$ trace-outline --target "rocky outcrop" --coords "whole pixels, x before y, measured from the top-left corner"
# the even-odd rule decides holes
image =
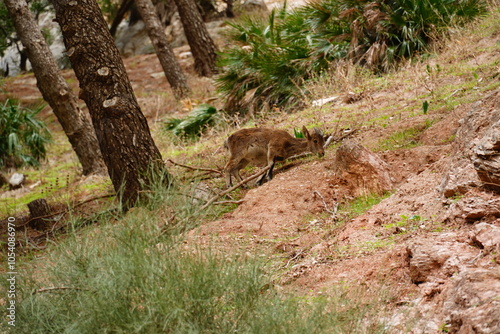
[[[498,166],[500,166],[500,146],[499,142],[500,134],[500,113],[498,107],[500,104],[500,90],[496,90],[485,98],[473,104],[470,108],[466,116],[460,121],[460,125],[454,143],[454,158],[439,187],[440,192],[445,196],[450,197],[465,194],[469,189],[479,187],[485,184],[489,186],[493,185],[500,180],[500,172],[498,172]]]
[[[425,239],[416,241],[407,247],[407,252],[410,278],[412,282],[416,284],[429,283],[442,283],[448,278],[458,271],[463,262],[469,261],[477,255],[478,250],[463,242],[458,242],[454,240],[456,236],[445,233],[446,234],[438,234],[432,239]]]
[[[479,178],[486,188],[492,189],[500,192],[500,120],[491,125],[491,126],[487,131],[484,137],[480,139],[476,146],[473,149],[473,154],[472,161]],[[497,109],[493,111],[496,117],[500,117],[500,113],[497,107]]]
[[[444,291],[445,299],[443,303],[443,308],[444,320],[450,333],[480,333],[489,334],[500,333],[500,271],[496,270],[477,268],[467,268],[454,277],[449,288]]]
[[[500,198],[486,194],[479,194],[471,194],[460,199],[452,203],[448,209],[444,220],[445,222],[472,223],[483,220],[490,221],[494,220],[500,216]]]
[[[366,195],[372,193],[376,193],[381,194],[394,188],[394,182],[389,173],[389,165],[380,158],[358,143],[352,140],[348,140],[337,149],[334,165],[334,171],[336,175],[348,183],[352,188],[354,196]]]
[[[500,113],[498,109],[500,102],[500,89],[469,106],[465,115],[460,121],[451,150],[451,154],[447,154],[420,173],[409,178],[400,186],[395,194],[379,205],[386,217],[391,213],[395,215],[402,212],[426,216],[424,220],[446,228],[447,232],[432,232],[424,235],[414,234],[406,243],[406,268],[408,277],[418,292],[407,308],[400,308],[388,323],[395,333],[408,321],[415,321],[413,333],[500,333],[500,226],[500,197],[497,192],[500,187]]]
[[[419,314],[422,318],[419,325],[436,328],[440,327],[450,333],[500,333],[500,298],[500,269],[498,264],[500,245],[500,227],[486,223],[481,223],[474,226],[468,234],[461,231],[436,234],[434,238],[426,238],[411,242],[407,248],[407,259],[411,281],[419,286],[421,295],[416,301],[416,308],[412,311]]]

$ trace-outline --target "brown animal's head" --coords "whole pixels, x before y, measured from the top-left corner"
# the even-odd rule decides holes
[[[308,143],[308,150],[313,153],[317,153],[320,157],[324,156],[324,149],[325,141],[323,133],[320,129],[316,128],[314,128],[312,133],[309,133],[305,126],[303,126],[302,131]]]

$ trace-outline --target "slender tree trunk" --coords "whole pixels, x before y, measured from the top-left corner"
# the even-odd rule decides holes
[[[175,0],[182,23],[186,37],[190,46],[195,62],[195,71],[201,76],[209,77],[216,73],[216,53],[217,49],[215,44],[208,32],[195,3],[194,0]]]
[[[129,11],[133,4],[133,0],[122,0],[115,17],[112,23],[110,28],[110,32],[113,37],[115,37],[117,29],[119,25],[123,20],[125,16],[125,14]]]
[[[190,93],[186,79],[165,34],[164,29],[159,19],[155,8],[150,0],[135,0],[137,8],[146,26],[147,31],[159,59],[161,65],[177,99],[180,99],[187,96]]]
[[[168,177],[160,152],[155,145],[150,133],[147,121],[141,111],[126,73],[125,68],[96,0],[50,0],[56,12],[56,19],[60,25],[69,58],[80,84],[80,95],[87,105],[89,109],[103,156],[115,190],[121,194],[125,210],[135,204],[141,190],[151,184],[153,173],[161,173]]]
[[[83,168],[83,175],[103,172],[105,168],[94,131],[88,117],[78,106],[78,100],[71,90],[62,76],[58,67],[41,33],[40,29],[34,20],[25,0],[5,0],[6,6],[15,25],[16,31],[26,50],[37,80],[37,85],[44,99],[48,102],[66,134]]]
[[[235,17],[234,8],[234,0],[224,0],[227,6],[225,11],[226,17],[230,18],[234,18]]]

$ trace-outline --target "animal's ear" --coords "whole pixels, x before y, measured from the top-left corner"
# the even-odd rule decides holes
[[[306,127],[304,126],[303,125],[302,132],[303,133],[305,138],[309,140],[311,137]]]
[[[320,136],[324,136],[323,131],[318,128],[315,127],[314,130],[316,134]]]

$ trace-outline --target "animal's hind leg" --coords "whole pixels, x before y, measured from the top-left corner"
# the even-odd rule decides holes
[[[272,173],[274,166],[274,162],[272,162],[268,171],[262,175],[262,177],[257,181],[257,185],[262,185],[265,178],[268,177],[266,178],[270,181],[272,178]]]
[[[232,186],[233,186],[233,177],[237,183],[241,183],[243,180],[240,174],[240,170],[244,168],[248,165],[249,161],[245,159],[244,159],[237,163],[231,161],[227,164],[225,168],[226,172],[226,184],[228,188]],[[243,185],[244,188],[247,185]]]

